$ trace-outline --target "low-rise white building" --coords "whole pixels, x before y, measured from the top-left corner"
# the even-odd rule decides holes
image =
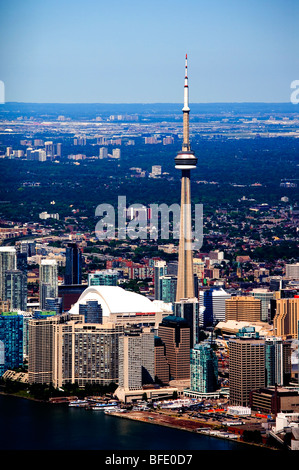
[[[251,414],[251,408],[247,407],[237,406],[229,406],[227,410],[228,413],[233,415],[244,416],[250,416]]]
[[[273,432],[278,433],[282,431],[286,428],[294,427],[299,428],[299,413],[278,413],[276,417],[276,422],[275,426],[272,427]]]

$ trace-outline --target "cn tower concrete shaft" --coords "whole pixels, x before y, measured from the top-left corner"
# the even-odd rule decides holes
[[[180,226],[180,233],[178,265],[177,290],[176,293],[176,301],[180,301],[182,299],[193,298],[195,294],[194,287],[193,264],[193,257],[191,233],[191,202],[190,179],[190,169],[182,170],[181,187],[181,203]]]

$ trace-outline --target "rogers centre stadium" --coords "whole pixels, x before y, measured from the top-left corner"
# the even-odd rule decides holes
[[[101,305],[103,318],[103,323],[109,322],[120,323],[137,323],[157,327],[164,317],[172,313],[172,308],[170,304],[155,300],[153,301],[142,295],[134,292],[128,291],[118,286],[90,286],[83,291],[78,300],[68,311],[72,314],[79,314],[79,304],[85,304],[90,301],[96,301]]]

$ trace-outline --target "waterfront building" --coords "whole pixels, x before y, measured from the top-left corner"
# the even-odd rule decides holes
[[[193,266],[192,234],[191,217],[191,201],[190,174],[191,170],[196,168],[197,159],[191,149],[189,137],[189,94],[187,65],[187,56],[186,54],[185,67],[184,100],[183,113],[183,137],[182,150],[175,156],[175,168],[181,170],[181,199],[179,253],[178,258],[178,273],[176,301],[195,297],[194,285]]]
[[[5,299],[10,301],[10,309],[14,311],[20,310],[21,311],[26,311],[27,307],[27,276],[21,270],[7,270],[5,273]]]
[[[177,387],[169,385],[170,377],[170,366],[166,357],[166,347],[160,337],[154,335],[153,331],[149,328],[141,328],[135,325],[124,328],[124,334],[119,339],[119,386],[114,394],[122,401],[127,402],[146,399],[153,400],[167,397],[171,398],[174,393],[178,393]]]
[[[112,323],[99,324],[83,323],[78,323],[73,321],[70,325],[61,325],[59,332],[59,342],[64,345],[60,352],[63,362],[61,365],[61,373],[54,378],[58,386],[67,382],[78,383],[81,388],[88,384],[110,385],[112,383],[117,384],[119,375],[118,367],[119,339],[123,334],[123,326]],[[74,351],[74,355],[68,355],[63,351]]]
[[[135,325],[131,325],[125,328],[124,333],[119,339],[119,387],[127,391],[136,390],[140,390],[143,384],[149,384],[154,382],[155,365],[154,350],[154,343],[155,339],[154,334],[149,329],[143,330]]]
[[[77,285],[81,284],[82,280],[82,253],[80,248],[74,243],[69,243],[66,248],[66,263],[64,281],[65,285]]]
[[[16,253],[16,249],[13,247],[0,247],[0,299],[2,300],[6,300],[5,297],[5,275],[6,271],[10,270],[14,270],[17,268]]]
[[[282,412],[286,413],[290,412],[294,415],[299,412],[299,398],[298,391],[287,387],[275,386],[270,387],[257,389],[250,392],[250,408],[254,411],[258,411],[262,413],[276,415]]]
[[[127,333],[119,339],[119,387],[128,390],[137,390],[141,389],[142,385],[142,376],[141,353],[141,339],[139,334]]]
[[[218,359],[214,351],[209,343],[204,343],[202,344],[197,344],[191,349],[190,356],[190,388],[191,392],[198,392],[202,394],[214,393],[218,388]]]
[[[225,321],[233,320],[236,321],[240,321],[257,322],[261,321],[261,300],[252,296],[234,296],[225,301]]]
[[[238,331],[236,338],[231,338],[228,343],[229,345],[229,401],[231,405],[244,406],[249,406],[250,391],[265,387],[265,341],[260,338],[254,327],[245,327]]]
[[[174,315],[169,315],[163,319],[158,328],[158,335],[165,345],[165,354],[170,367],[170,380],[183,380],[190,379],[190,327],[185,319]]]
[[[56,316],[56,312],[46,312],[38,311],[34,313],[34,318],[30,319],[28,325],[29,344],[28,359],[28,377],[29,383],[34,383],[49,384],[53,383],[54,367],[55,363],[54,354],[55,349],[53,324],[59,323],[65,319],[65,316]]]
[[[108,385],[118,382],[118,339],[123,333],[123,326],[107,322],[106,325],[85,323],[83,315],[62,314],[58,315],[44,312],[40,312],[38,316],[29,321],[29,350],[28,365],[29,383],[51,383],[56,387],[61,387],[67,383],[77,383],[81,387],[90,384]]]
[[[6,370],[17,368],[23,365],[23,316],[18,314],[17,312],[6,312],[0,314],[0,376],[2,376]]]
[[[155,335],[153,331],[149,328],[143,327],[141,334],[141,342],[142,376],[142,384],[145,385],[154,383],[155,379]]]

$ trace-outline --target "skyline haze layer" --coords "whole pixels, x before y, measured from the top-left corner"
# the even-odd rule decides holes
[[[229,102],[290,102],[291,82],[299,79],[299,62],[298,58],[299,36],[297,24],[299,5],[295,0],[250,1],[188,0],[183,4],[177,0],[154,0],[150,3],[130,0],[124,3],[117,0],[106,2],[99,0],[74,1],[0,0],[0,79],[5,85],[5,102],[72,103],[181,103],[182,66],[186,52],[188,53],[192,92],[190,98],[190,103]]]

